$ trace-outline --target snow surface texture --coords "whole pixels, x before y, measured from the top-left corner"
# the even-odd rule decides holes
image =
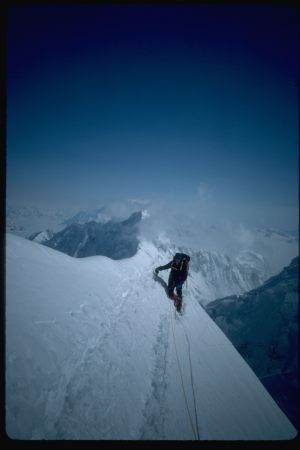
[[[160,284],[153,280],[152,269],[163,262],[155,246],[144,241],[136,255],[130,259],[115,261],[103,256],[76,259],[31,241],[7,234],[6,263],[6,429],[9,436],[15,439],[83,439],[96,440],[107,439],[226,440],[287,440],[296,437],[295,429],[230,342],[198,303],[189,290],[184,291],[185,311],[183,316],[178,316]]]

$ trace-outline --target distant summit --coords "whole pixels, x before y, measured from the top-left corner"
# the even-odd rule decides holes
[[[67,254],[71,256],[80,258],[97,255],[101,255],[109,257],[116,260],[131,257],[137,253],[139,241],[138,239],[139,227],[143,213],[139,211],[132,214],[128,219],[121,221],[110,220],[104,223],[92,221],[82,224],[78,223],[74,223],[61,231],[54,234],[52,238],[41,243],[47,246]]]
[[[34,233],[30,236],[29,235],[28,239],[39,243],[44,243],[49,240],[54,236],[54,233],[50,230],[44,230],[46,231],[42,231]]]
[[[88,222],[95,221],[95,222],[104,223],[105,223],[112,219],[106,214],[105,213],[105,208],[103,207],[101,208],[96,209],[89,211],[80,211],[73,216],[67,219],[62,223],[67,226],[75,224],[84,224]]]
[[[91,209],[82,210],[78,212],[74,215],[64,220],[63,225],[68,226],[74,224],[82,224],[93,221],[101,223],[105,223],[111,220],[119,221],[126,220],[129,216],[133,214],[137,211],[142,211],[147,207],[148,203],[146,200],[130,199],[120,201],[112,201],[100,207]],[[144,215],[146,212],[144,211]]]

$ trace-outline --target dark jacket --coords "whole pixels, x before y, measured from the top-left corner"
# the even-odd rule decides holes
[[[172,268],[173,261],[172,259],[169,263],[163,266],[159,266],[156,270],[160,271],[163,270],[171,269],[170,277],[175,278],[173,279],[179,280],[183,282],[186,280],[188,274],[188,270],[185,270],[179,271],[174,268]]]

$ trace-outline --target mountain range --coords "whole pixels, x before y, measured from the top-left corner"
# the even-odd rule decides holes
[[[59,211],[44,208],[30,207],[13,207],[7,204],[6,215],[6,231],[40,242],[48,240],[56,233],[62,231],[70,225],[83,225],[90,222],[96,222],[102,224],[112,222],[121,222],[127,220],[133,212],[141,211],[144,220],[140,223],[141,236],[154,241],[159,236],[164,236],[170,245],[184,246],[194,251],[213,252],[228,256],[235,259],[238,254],[249,252],[262,255],[267,266],[266,273],[261,275],[260,280],[276,274],[298,254],[298,232],[285,232],[271,228],[262,228],[250,229],[237,224],[234,226],[227,223],[207,224],[195,219],[192,215],[170,211],[147,200],[129,199],[129,200],[110,202],[101,206],[89,209],[75,210],[75,214],[67,213],[67,210]],[[227,291],[224,293],[220,292],[217,296],[223,296],[231,293]],[[84,231],[78,230],[77,235],[83,235]],[[250,289],[254,285],[246,287]]]
[[[15,207],[7,205],[6,212],[6,231],[26,238],[39,232],[43,232],[48,229],[52,233],[64,228],[63,222],[66,218],[64,213],[60,211],[32,206],[33,207]]]
[[[182,247],[168,244],[156,239],[154,242],[158,249],[162,260],[170,260],[177,251],[191,255],[190,272],[190,287],[202,305],[223,295],[239,294],[260,285],[267,277],[267,264],[263,257],[257,253],[248,251],[241,252],[235,257],[230,257],[217,252],[196,250],[192,248]],[[102,255],[115,259],[119,259],[131,257],[137,253],[141,237],[140,228],[143,218],[142,211],[133,213],[128,219],[122,221],[110,220],[104,223],[94,221],[81,224],[73,223],[57,233],[44,232],[30,237],[30,239],[75,257],[82,257]]]
[[[222,295],[232,293],[239,294],[258,286],[267,278],[267,265],[264,259],[261,255],[254,252],[241,252],[235,257],[230,256],[217,252],[201,250],[196,250],[187,247],[171,245],[167,243],[162,243],[154,240],[154,244],[157,248],[159,252],[159,259],[162,265],[171,260],[176,252],[180,252],[188,254],[191,258],[190,263],[189,276],[187,281],[188,287],[200,304],[204,306]]]
[[[49,239],[42,241],[44,245],[55,249],[74,257],[84,257],[97,255],[101,255],[109,257],[113,259],[119,259],[131,257],[137,252],[139,242],[138,238],[139,224],[142,218],[142,212],[135,212],[127,219],[123,221],[119,221],[111,220],[104,223],[92,221],[82,224],[74,223],[68,226],[61,231],[55,234]]]
[[[80,211],[68,218],[63,221],[63,225],[67,226],[75,224],[84,224],[90,222],[94,222],[105,223],[111,220],[118,221],[126,220],[128,217],[137,211],[144,211],[147,206],[149,202],[147,200],[129,199],[128,200],[118,201],[113,201],[108,203],[103,206]]]
[[[299,280],[299,257],[296,258],[276,276],[270,278],[257,288],[241,295],[233,295],[213,301],[206,305],[206,310],[234,345],[294,424],[298,427],[298,348],[299,326],[298,322]]]

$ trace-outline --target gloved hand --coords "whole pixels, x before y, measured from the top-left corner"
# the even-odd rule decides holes
[[[155,270],[156,275],[157,274],[159,273],[159,269],[157,267]]]

